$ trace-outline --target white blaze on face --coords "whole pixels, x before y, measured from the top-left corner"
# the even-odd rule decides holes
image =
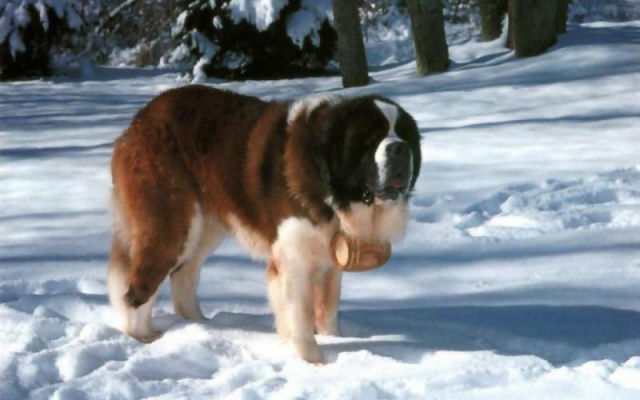
[[[395,126],[399,112],[398,107],[393,104],[383,102],[379,100],[375,100],[374,103],[386,118],[389,124],[389,130],[386,137],[381,142],[378,146],[375,153],[375,159],[378,169],[378,175],[380,182],[384,182],[386,178],[387,152],[387,147],[394,143],[402,141],[395,131]]]

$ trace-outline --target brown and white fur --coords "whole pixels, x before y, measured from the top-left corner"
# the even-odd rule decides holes
[[[396,104],[375,96],[347,99],[332,96],[310,97],[294,102],[265,102],[256,98],[196,85],[167,91],[155,98],[135,116],[131,125],[115,143],[112,162],[114,231],[108,277],[109,294],[112,304],[121,316],[124,332],[146,343],[160,336],[151,325],[151,312],[159,285],[169,275],[175,312],[185,318],[195,320],[203,318],[196,296],[201,264],[227,234],[233,234],[254,257],[266,260],[269,301],[274,312],[276,329],[283,339],[290,341],[298,355],[311,362],[325,362],[313,334],[338,335],[337,314],[340,292],[340,273],[329,258],[329,240],[339,229],[352,236],[392,240],[402,236],[407,218],[407,200],[420,168],[419,136],[413,119]],[[387,188],[396,194],[390,197],[385,192],[386,145],[399,141],[407,142],[411,149],[409,171]]]

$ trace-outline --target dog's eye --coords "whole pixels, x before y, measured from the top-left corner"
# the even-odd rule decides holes
[[[383,138],[383,134],[377,133],[376,133],[372,135],[365,140],[365,146],[368,148],[372,147]]]

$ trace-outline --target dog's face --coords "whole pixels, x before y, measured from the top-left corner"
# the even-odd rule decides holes
[[[396,104],[380,97],[362,97],[345,101],[337,106],[327,122],[330,132],[329,170],[331,179],[333,202],[339,209],[347,209],[358,203],[369,206],[376,202],[406,202],[418,176],[421,160],[419,141],[419,135],[416,124],[409,114]]]

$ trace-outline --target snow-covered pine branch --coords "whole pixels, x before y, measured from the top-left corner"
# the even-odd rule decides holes
[[[333,17],[329,0],[195,0],[177,18],[172,34],[182,42],[169,58],[171,62],[188,59],[194,64],[193,74],[197,81],[211,75],[231,77],[246,77],[263,78],[321,73],[333,56],[336,39],[331,23]]]
[[[106,25],[115,19],[119,14],[140,0],[125,0],[109,12],[107,14],[103,21],[101,22],[96,30],[98,33],[102,32]]]
[[[78,0],[0,0],[0,79],[7,79],[19,77],[41,76],[50,74],[50,65],[49,48],[67,31],[78,29],[82,24],[82,20],[78,12],[79,7]]]

